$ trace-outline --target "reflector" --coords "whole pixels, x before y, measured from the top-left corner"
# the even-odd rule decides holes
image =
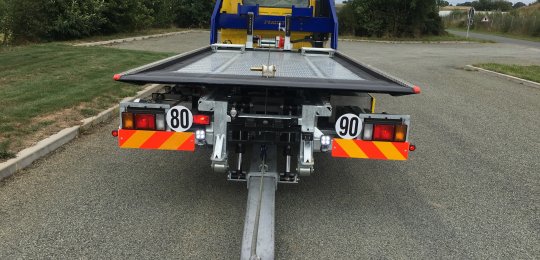
[[[374,125],[374,129],[373,138],[374,141],[393,141],[394,139],[394,129],[395,129],[394,125]]]
[[[135,114],[135,125],[136,129],[145,130],[155,130],[156,128],[155,120],[155,116],[152,114]]]

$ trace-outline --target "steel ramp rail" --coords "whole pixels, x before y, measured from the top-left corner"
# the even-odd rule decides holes
[[[247,176],[248,189],[248,193],[245,222],[242,242],[241,259],[243,260],[274,259],[275,239],[274,232],[275,228],[275,196],[278,178],[276,145],[271,145],[267,146],[263,145],[254,145],[252,152],[250,171]]]

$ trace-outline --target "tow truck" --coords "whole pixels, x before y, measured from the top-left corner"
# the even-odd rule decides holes
[[[120,126],[112,132],[118,139],[119,147],[130,149],[169,150],[192,152],[203,147],[211,147],[210,166],[215,173],[222,174],[230,181],[247,183],[248,195],[240,259],[274,259],[275,195],[279,184],[295,184],[316,171],[314,153],[323,153],[333,158],[350,158],[380,160],[407,160],[410,152],[416,149],[410,142],[411,119],[409,115],[375,114],[376,99],[371,94],[378,93],[399,96],[419,94],[420,88],[353,59],[338,51],[338,24],[334,0],[217,0],[211,18],[210,44],[205,47],[159,61],[115,75],[113,80],[134,84],[163,84],[163,88],[145,99],[120,103]]]

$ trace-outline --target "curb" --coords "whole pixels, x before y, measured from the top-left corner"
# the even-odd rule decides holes
[[[471,65],[467,65],[464,67],[468,70],[473,71],[477,71],[492,75],[494,75],[500,78],[506,79],[517,83],[531,87],[540,89],[540,83],[535,82],[527,80],[517,77],[485,69],[477,67]]]
[[[175,32],[169,33],[159,34],[143,36],[126,38],[110,40],[106,41],[95,42],[83,43],[75,44],[72,46],[81,47],[90,47],[97,46],[110,45],[122,43],[135,41],[139,41],[154,38],[158,38],[176,35],[178,35],[196,32],[204,32],[201,30],[189,30],[185,31]]]
[[[340,38],[339,41],[350,42],[357,42],[374,43],[395,44],[473,44],[478,42],[466,41],[393,41],[375,40],[355,39]]]
[[[82,133],[86,132],[92,128],[110,119],[118,113],[119,105],[116,105],[92,117],[81,120],[81,125],[64,129],[57,133],[39,142],[35,145],[19,152],[16,157],[0,164],[0,181],[29,166],[37,160],[42,158],[47,155],[76,138]],[[123,99],[122,102],[134,100],[134,99],[147,96],[150,94],[163,87],[163,85],[153,84],[138,92],[136,96]]]

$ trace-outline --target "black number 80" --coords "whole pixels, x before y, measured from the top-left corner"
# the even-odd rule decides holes
[[[186,109],[181,109],[180,111],[177,109],[172,109],[171,113],[171,117],[170,124],[172,128],[177,128],[181,127],[181,128],[185,129],[189,128],[189,111]]]

